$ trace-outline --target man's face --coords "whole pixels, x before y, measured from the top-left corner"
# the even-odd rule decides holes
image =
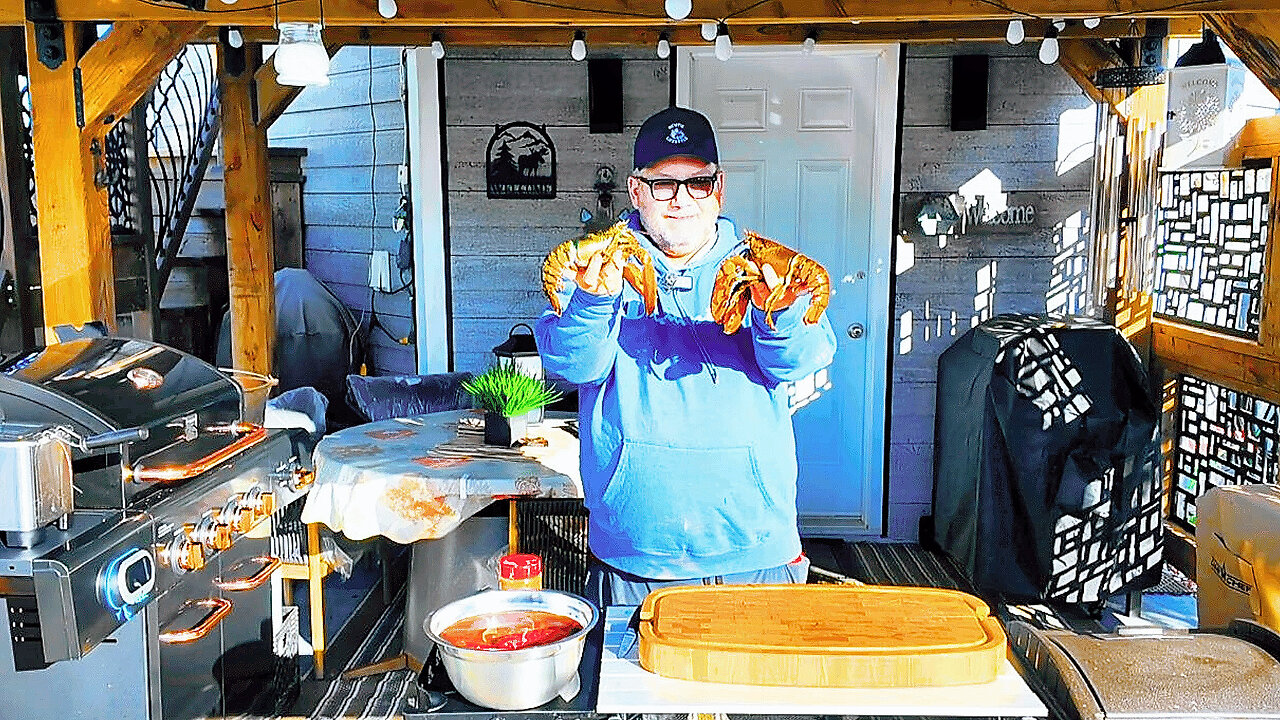
[[[639,171],[628,179],[628,190],[633,205],[638,210],[645,229],[656,246],[672,259],[687,260],[714,238],[723,198],[723,177],[714,165],[691,157],[674,157],[659,161]],[[681,180],[714,177],[714,185],[709,195],[700,199],[691,195],[689,185],[681,184],[676,187],[674,196],[664,200],[655,199],[655,193],[660,197],[666,197],[662,182],[655,188],[644,180]],[[696,183],[694,187],[694,195],[700,194],[698,188],[706,189],[705,183]]]

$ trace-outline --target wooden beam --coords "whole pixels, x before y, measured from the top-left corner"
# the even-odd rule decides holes
[[[1226,387],[1247,392],[1272,402],[1280,402],[1280,358],[1266,355],[1258,343],[1174,322],[1157,317],[1152,323],[1153,349],[1169,371],[1193,375]]]
[[[856,25],[842,21],[812,25],[768,24],[734,28],[733,43],[744,45],[774,45],[799,44],[811,29],[818,32],[819,43],[1004,41],[1008,21],[940,22],[864,22]],[[548,46],[567,48],[573,36],[573,28],[558,26],[495,27],[490,25],[438,27],[398,25],[393,27],[331,27],[324,30],[325,44],[392,46],[426,46],[433,32],[439,32],[447,47]],[[634,27],[613,27],[595,24],[582,24],[590,47],[652,47],[660,31],[667,32],[673,45],[704,45],[698,26],[682,23],[668,26]],[[1060,36],[1064,39],[1140,37],[1145,34],[1146,20],[1105,20],[1097,29],[1089,30],[1078,24],[1069,25]],[[247,42],[275,43],[277,35],[271,28],[247,28],[242,31]],[[1171,32],[1197,36],[1202,25],[1197,18],[1171,20]],[[1043,37],[1044,27],[1029,23],[1025,31],[1029,43]],[[206,28],[204,37],[216,40],[216,28]]]
[[[254,114],[254,72],[261,64],[261,45],[247,44],[240,51],[219,46],[218,61],[222,118],[222,143],[226,213],[225,220],[230,302],[232,361],[234,368],[265,374],[271,374],[274,360],[275,329],[273,235],[269,188],[266,130],[257,124]],[[239,63],[231,53],[240,54]]]
[[[1073,78],[1085,94],[1099,104],[1110,105],[1114,111],[1119,112],[1123,95],[1115,90],[1105,90],[1096,86],[1093,79],[1098,71],[1127,65],[1115,50],[1102,41],[1094,39],[1061,39],[1060,44],[1060,58],[1057,64]]]
[[[1280,156],[1280,114],[1266,117],[1249,119],[1245,124],[1236,140],[1236,144],[1229,155],[1238,161],[1276,158]],[[1278,277],[1272,274],[1267,277]]]
[[[108,126],[127,113],[137,101],[154,83],[161,70],[173,59],[198,32],[204,23],[198,21],[159,23],[134,21],[115,24],[110,34],[90,47],[79,63],[84,99],[85,127],[94,128],[105,122]]]
[[[763,23],[806,24],[852,20],[884,22],[998,20],[1032,16],[1041,18],[1134,17],[1177,17],[1208,13],[1266,13],[1280,8],[1276,0],[1214,0],[1181,4],[1160,0],[1020,0],[1007,6],[987,0],[910,0],[895,3],[878,0],[792,0],[757,4],[739,0],[707,0],[694,4],[695,15],[679,23],[694,26],[703,21],[726,19],[732,25],[757,25]],[[666,17],[661,0],[594,0],[590,3],[535,3],[518,0],[460,0],[456,2],[401,2],[397,17],[385,20],[377,12],[377,0],[328,0],[323,4],[326,26],[412,26],[435,27],[487,25],[514,27],[560,25],[571,28],[585,23],[650,27],[677,25]],[[197,19],[215,25],[272,27],[274,19],[272,3],[243,3],[209,12],[197,12],[178,6],[138,0],[79,0],[59,3],[58,11],[64,20],[91,21],[148,20],[181,21]],[[280,2],[278,9],[281,21],[315,21],[319,14],[317,4],[309,2]],[[23,0],[0,0],[0,24],[19,24],[25,20]]]
[[[1209,14],[1203,19],[1242,62],[1264,85],[1274,95],[1280,98],[1280,18],[1279,14],[1273,12],[1265,14]]]
[[[51,328],[66,324],[81,326],[90,321],[103,321],[110,327],[115,327],[114,280],[106,185],[96,181],[105,177],[104,143],[105,129],[99,126],[97,132],[82,133],[76,122],[74,61],[65,59],[57,69],[48,69],[37,56],[34,25],[26,26],[27,63],[30,86],[35,183],[38,188],[36,201],[45,333],[47,342],[57,342]],[[77,57],[78,26],[63,22],[68,57]]]
[[[277,81],[278,74],[273,63],[268,62],[262,64],[254,74],[254,80],[257,94],[258,124],[261,130],[265,132],[281,116],[303,88],[298,86],[281,85]],[[333,41],[326,35],[326,51],[331,58],[343,45]]]

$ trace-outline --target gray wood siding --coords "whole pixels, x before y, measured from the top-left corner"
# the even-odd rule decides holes
[[[1018,202],[1033,204],[1041,221],[1031,230],[949,236],[944,245],[920,232],[908,206],[902,207],[893,316],[896,331],[891,341],[893,373],[887,530],[890,539],[916,540],[920,516],[930,513],[937,360],[942,351],[981,318],[1005,312],[1082,311],[1086,251],[1083,240],[1088,218],[1095,106],[1061,69],[1038,62],[1035,42],[1014,48],[1004,43],[906,46],[900,188],[902,193],[952,193],[985,169],[1000,179],[1003,191],[1018,193]],[[981,53],[990,55],[988,127],[983,131],[954,132],[949,129],[951,55]],[[995,271],[993,287],[979,288],[980,271]]]
[[[304,160],[303,209],[306,268],[342,300],[367,332],[369,373],[376,375],[414,373],[416,366],[414,347],[396,341],[409,335],[413,325],[412,297],[408,289],[395,293],[373,292],[368,283],[370,256],[375,248],[392,253],[392,287],[399,287],[411,278],[400,279],[394,265],[402,234],[392,230],[391,224],[400,199],[396,167],[405,162],[406,132],[401,48],[348,46],[333,56],[330,86],[304,89],[268,132],[271,146],[305,147],[308,152]],[[379,327],[369,328],[375,309]]]
[[[445,61],[445,106],[454,365],[459,370],[482,370],[493,362],[492,348],[504,340],[514,323],[532,323],[546,306],[540,287],[540,270],[543,256],[559,242],[582,233],[578,215],[583,206],[594,212],[597,200],[593,189],[598,165],[612,165],[621,187],[613,194],[615,211],[628,205],[622,180],[630,170],[632,141],[642,119],[667,105],[669,96],[668,62],[656,59],[648,49],[593,51],[592,57],[623,57],[623,133],[595,134],[589,133],[587,63],[571,61],[566,48],[450,49]],[[485,152],[496,125],[517,121],[546,125],[557,152],[557,197],[545,200],[488,199],[485,177]]]

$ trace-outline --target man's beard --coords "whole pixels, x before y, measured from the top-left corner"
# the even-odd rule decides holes
[[[695,227],[687,227],[676,229],[666,227],[659,217],[659,222],[649,223],[644,223],[650,239],[656,247],[668,256],[677,257],[684,257],[701,249],[715,237],[715,220],[708,223],[700,223]]]

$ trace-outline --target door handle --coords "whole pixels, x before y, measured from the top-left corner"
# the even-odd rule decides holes
[[[863,325],[859,323],[852,323],[847,328],[847,334],[852,339],[859,339],[863,337],[865,330]]]

